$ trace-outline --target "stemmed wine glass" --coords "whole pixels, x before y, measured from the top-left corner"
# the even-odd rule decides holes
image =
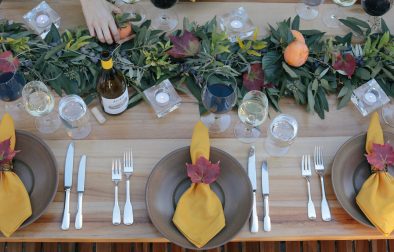
[[[237,138],[242,142],[247,143],[251,143],[255,141],[260,136],[261,132],[258,127],[266,120],[268,112],[268,100],[266,96],[262,91],[252,90],[247,93],[244,97],[241,104],[238,109],[238,115],[240,120],[237,124],[234,129],[234,133]]]
[[[301,3],[297,4],[296,9],[297,14],[303,19],[307,20],[311,20],[316,18],[319,14],[318,6],[323,3],[324,0],[301,0]]]
[[[363,8],[366,13],[370,15],[370,20],[372,31],[373,32],[377,33],[381,31],[381,16],[382,16],[389,11],[393,4],[393,0],[362,0],[361,3]]]
[[[177,26],[178,22],[178,17],[176,13],[172,10],[168,9],[174,6],[176,4],[177,0],[151,0],[154,6],[160,9],[161,9],[160,14],[152,17],[152,22],[151,24],[152,28],[166,32],[172,31]]]
[[[211,113],[208,115],[201,118],[204,124],[208,127],[210,132],[214,133],[218,133],[223,132],[230,127],[231,121],[231,116],[225,113],[230,111],[236,102],[237,96],[237,86],[235,78],[231,76],[225,76],[213,73],[215,74],[209,75],[204,86],[202,90],[202,101],[205,108]]]
[[[52,133],[58,129],[61,123],[58,115],[56,112],[50,113],[53,111],[55,103],[54,97],[49,89],[43,82],[39,81],[32,81],[27,83],[23,89],[22,92],[23,101],[25,110],[32,116],[36,117],[35,123],[38,130],[42,133]]]
[[[15,104],[11,103],[21,97],[22,93],[23,86],[25,85],[25,81],[22,75],[18,70],[17,66],[14,62],[7,60],[3,58],[0,58],[0,100],[7,102],[5,106],[5,111],[13,114],[9,109],[13,109]]]

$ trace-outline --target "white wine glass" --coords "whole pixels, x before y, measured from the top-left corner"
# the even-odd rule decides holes
[[[257,140],[261,133],[259,126],[266,120],[268,113],[268,100],[266,96],[263,92],[256,90],[252,90],[247,93],[243,98],[242,102],[238,109],[238,114],[240,121],[236,125],[234,129],[234,133],[237,138],[242,142],[247,143],[251,143]]]
[[[297,3],[296,10],[297,14],[303,19],[308,20],[312,20],[318,17],[319,13],[318,6],[323,3],[324,0],[301,0],[301,1],[298,5]]]
[[[22,91],[22,95],[24,107],[27,112],[31,115],[35,117],[35,124],[38,131],[45,134],[52,133],[58,129],[61,123],[59,117],[57,113],[54,109],[55,102],[54,97],[49,89],[43,82],[39,81],[31,81],[25,85]]]

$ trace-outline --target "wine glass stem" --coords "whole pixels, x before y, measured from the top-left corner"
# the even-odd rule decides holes
[[[379,33],[381,30],[381,21],[382,21],[380,16],[371,16],[371,24],[372,32],[375,33]]]

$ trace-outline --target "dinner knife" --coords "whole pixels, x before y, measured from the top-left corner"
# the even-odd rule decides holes
[[[82,227],[83,222],[82,209],[82,202],[84,190],[85,178],[86,159],[86,155],[82,155],[79,165],[78,176],[78,183],[77,187],[78,199],[78,205],[76,217],[75,222],[75,228],[77,229],[81,229]]]
[[[264,200],[264,231],[271,231],[271,222],[269,214],[269,178],[267,161],[263,161],[262,166],[262,192]]]
[[[69,230],[70,218],[69,206],[72,181],[73,170],[74,148],[74,144],[75,143],[71,142],[68,147],[66,155],[65,163],[64,178],[65,200],[64,204],[63,217],[61,227],[62,230]]]
[[[254,233],[258,232],[258,219],[256,205],[256,187],[257,189],[256,182],[256,167],[255,162],[256,164],[255,153],[255,147],[251,146],[249,151],[248,166],[248,175],[251,182],[252,187],[253,191],[253,199],[252,214],[250,220],[250,232]]]

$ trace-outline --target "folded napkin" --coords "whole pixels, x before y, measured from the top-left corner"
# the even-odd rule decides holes
[[[394,179],[388,172],[382,171],[377,171],[372,174],[364,183],[356,198],[356,201],[361,210],[377,229],[387,236],[394,230]],[[372,151],[372,144],[384,144],[383,132],[379,120],[379,116],[377,112],[374,112],[368,129],[366,143],[366,151],[369,155]]]
[[[7,237],[11,236],[32,213],[31,205],[29,196],[24,185],[17,175],[8,168],[10,167],[0,168],[0,231]],[[10,148],[14,151],[15,143],[15,131],[13,119],[7,112],[3,117],[0,123],[0,142],[10,139]]]
[[[197,247],[200,248],[210,241],[218,232],[224,228],[225,224],[225,219],[222,205],[218,197],[211,189],[208,183],[192,183],[190,187],[181,197],[177,205],[173,218],[173,222],[184,236]],[[203,157],[209,160],[210,147],[208,130],[204,124],[200,121],[195,125],[190,148],[190,153],[192,161],[192,164],[196,164],[199,158]]]

